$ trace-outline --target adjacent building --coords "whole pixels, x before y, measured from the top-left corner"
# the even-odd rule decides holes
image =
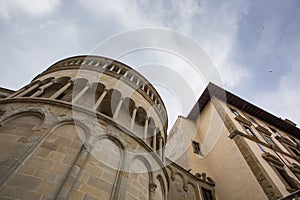
[[[193,174],[199,172],[204,172],[210,175],[216,183],[214,191],[217,199],[279,199],[285,197],[292,200],[292,196],[297,196],[297,192],[300,188],[299,181],[299,174],[300,170],[299,159],[299,141],[300,131],[293,122],[287,119],[283,120],[223,89],[211,83],[210,83],[204,91],[196,104],[187,117],[179,117],[169,134],[166,154],[170,159],[174,158],[179,165]],[[177,141],[185,141],[180,143]]]

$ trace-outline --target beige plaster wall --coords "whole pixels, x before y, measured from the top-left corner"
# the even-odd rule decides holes
[[[177,146],[177,148],[174,148],[176,141],[183,140],[189,146],[185,151],[186,158],[181,160],[177,160],[177,163],[182,163],[183,161],[187,161],[185,168],[190,169],[192,174],[204,172],[215,180],[216,184],[215,189],[216,195],[218,199],[231,199],[248,200],[250,196],[253,199],[267,199],[265,194],[235,143],[228,137],[229,133],[211,102],[210,102],[202,112],[196,123],[193,123],[189,120],[180,117],[175,124],[177,132],[170,135],[169,138],[169,142],[174,141],[172,152],[181,152],[182,148]],[[191,140],[194,140],[200,143],[202,155],[194,154],[191,144]],[[197,130],[197,135],[193,134],[194,130]],[[172,145],[167,147],[170,148]]]
[[[245,138],[245,140],[255,155],[258,160],[279,190],[284,197],[290,193],[287,189],[283,181],[270,165],[264,158],[263,160],[262,154],[264,153],[259,147],[257,143],[251,140]],[[278,145],[281,150],[287,153],[289,153],[285,147],[275,138],[275,134],[274,133],[269,127],[275,128],[281,135],[287,136],[288,134],[282,131],[277,129],[276,127],[272,126],[261,120],[242,111],[235,107],[231,106],[229,107],[231,107],[238,111],[241,116],[247,119],[247,115],[255,119],[259,125],[260,125],[267,129],[272,133],[271,137],[274,142]],[[279,153],[276,154],[273,150],[267,147],[263,147],[265,151],[278,158],[284,163],[286,164],[284,168],[290,176],[297,180],[297,177],[289,170],[288,165],[291,163],[295,163],[299,165],[299,162],[294,159]],[[227,106],[226,110],[228,114],[231,118],[238,130],[246,134],[247,134],[244,129],[242,125],[238,121],[234,119],[235,115],[231,112],[229,108]],[[260,141],[266,143],[266,142],[260,133],[255,129],[255,125],[253,123],[250,127],[252,131]]]
[[[190,144],[196,133],[196,124],[192,121],[185,118],[181,116],[179,116],[174,125],[169,133],[168,137],[168,141],[166,146],[165,153],[166,157],[182,167],[187,170],[189,169],[188,160],[190,152],[189,148]]]

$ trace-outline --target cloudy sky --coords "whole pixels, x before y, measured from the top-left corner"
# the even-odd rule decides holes
[[[15,90],[28,83],[38,74],[57,61],[70,56],[85,54],[104,54],[99,47],[108,39],[117,37],[129,31],[152,27],[175,32],[175,39],[181,36],[188,38],[184,43],[180,43],[176,39],[173,43],[181,47],[182,52],[192,55],[196,52],[205,52],[212,62],[221,81],[221,86],[243,98],[276,115],[283,118],[289,118],[296,123],[300,123],[300,86],[299,82],[300,72],[300,14],[299,10],[300,0],[230,0],[226,1],[218,0],[183,0],[179,1],[171,0],[161,1],[153,0],[17,0],[0,0],[0,63],[0,86]],[[200,95],[208,81],[216,81],[207,76],[204,72],[208,67],[203,64],[191,63],[189,59],[184,60],[180,52],[173,52],[174,49],[161,50],[161,47],[149,49],[145,48],[138,51],[133,51],[123,55],[119,59],[144,74],[160,92],[167,106],[171,121],[175,120],[177,114],[187,115],[193,103]],[[190,46],[185,44],[192,41],[204,51],[185,48]],[[134,44],[135,40],[126,41],[123,38],[122,43]]]

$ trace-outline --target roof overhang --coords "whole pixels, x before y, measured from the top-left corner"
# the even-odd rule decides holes
[[[262,109],[250,103],[231,93],[216,85],[212,83],[209,83],[193,108],[187,117],[187,118],[195,121],[208,103],[212,97],[216,97],[221,100],[242,110],[247,113],[281,130],[290,134],[299,139],[300,139],[300,129],[288,123],[282,119],[277,117]]]

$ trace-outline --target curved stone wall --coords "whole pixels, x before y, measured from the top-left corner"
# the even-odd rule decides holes
[[[40,98],[57,101],[82,107],[91,111],[94,111],[96,115],[104,115],[113,121],[131,131],[138,137],[144,139],[148,145],[152,147],[162,158],[163,152],[163,148],[166,143],[167,133],[167,118],[165,109],[161,99],[155,90],[148,81],[135,71],[121,63],[104,58],[92,56],[92,57],[79,56],[63,60],[55,64],[37,77],[28,85],[6,98],[6,99],[17,98]]]
[[[73,116],[72,106],[60,104],[49,100],[35,99],[15,98],[0,101],[0,108],[5,112],[0,118],[0,130],[1,156],[0,161],[1,175],[0,198],[53,199],[82,199],[86,198],[103,199],[122,199],[124,193],[129,192],[128,196],[133,195],[143,198],[153,199],[164,191],[168,191],[168,176],[161,159],[157,153],[151,153],[152,148],[147,145],[143,139],[139,139],[121,127],[116,126],[106,117],[94,118],[92,114],[82,110],[81,115]],[[134,167],[137,160],[147,163],[144,168],[150,171],[137,174]],[[137,194],[129,189],[137,189]],[[144,186],[140,188],[141,180]],[[160,176],[160,183],[156,178]],[[157,187],[158,182],[161,186]]]
[[[169,181],[167,172],[164,166],[164,148],[166,141],[166,127],[167,116],[162,101],[152,86],[139,74],[123,64],[100,57],[84,57],[80,56],[58,62],[37,77],[28,85],[4,99],[0,99],[0,182],[0,198],[17,199],[105,199],[110,200],[131,198],[152,200],[157,199],[166,200],[169,188]]]

